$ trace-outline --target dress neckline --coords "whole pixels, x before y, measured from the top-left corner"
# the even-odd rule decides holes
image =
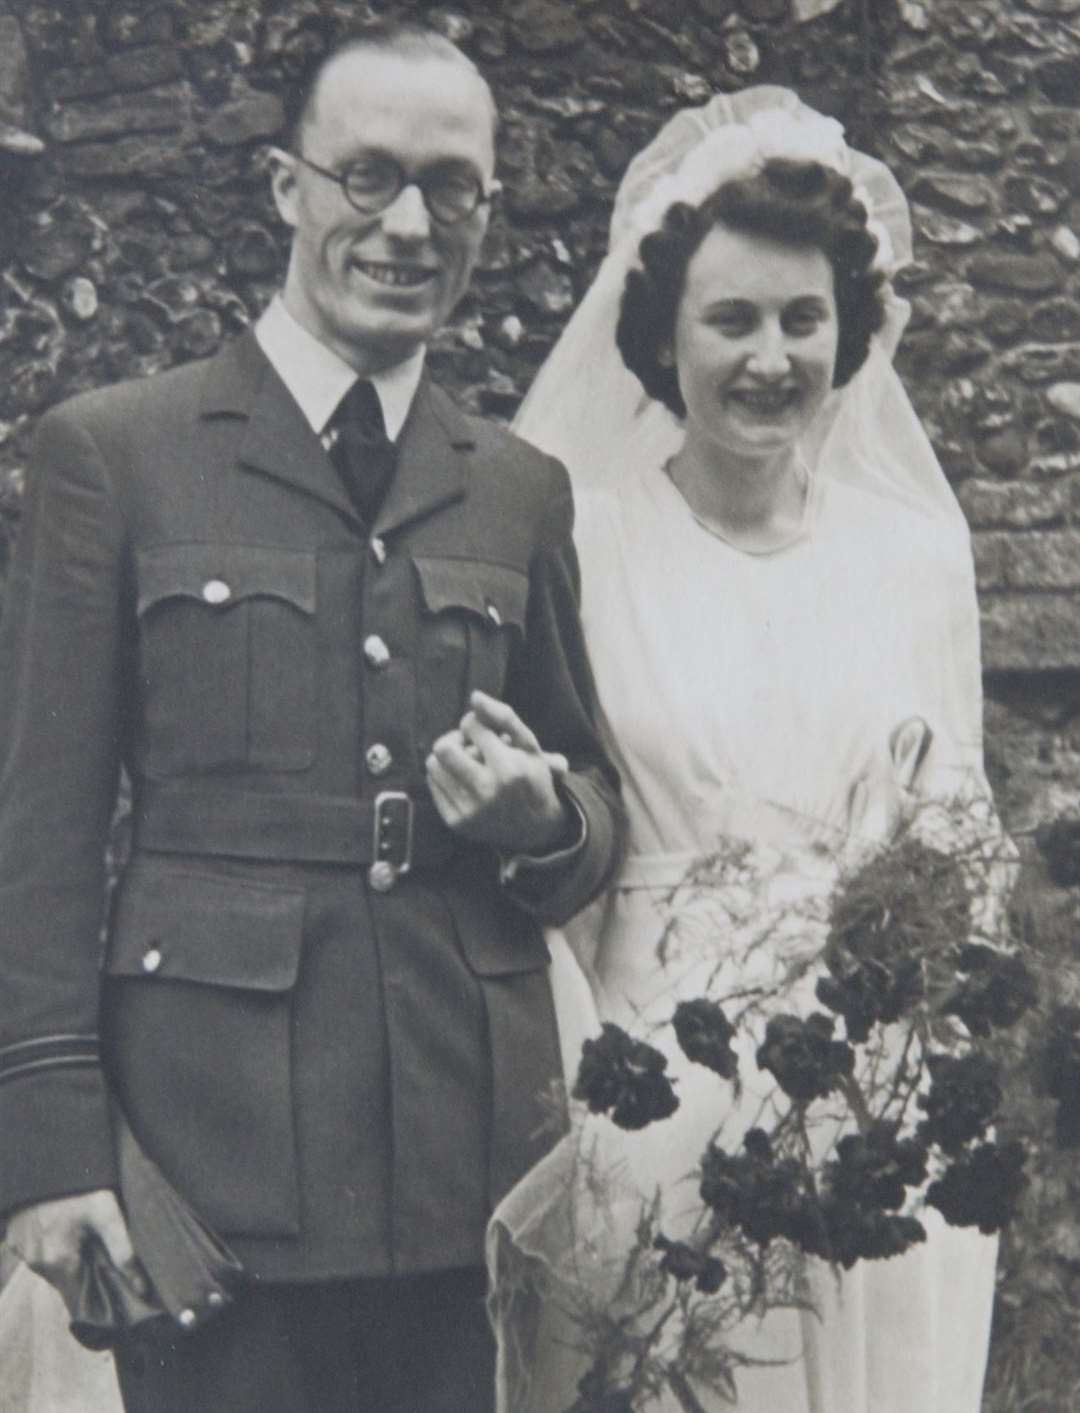
[[[756,548],[735,543],[718,528],[696,513],[673,480],[669,470],[670,458],[659,466],[659,479],[666,489],[665,493],[674,499],[682,509],[683,515],[712,540],[723,545],[734,554],[752,559],[766,559],[779,556],[794,549],[808,538],[816,516],[821,480],[801,457],[799,466],[805,478],[805,493],[800,521],[794,531],[778,544]]]

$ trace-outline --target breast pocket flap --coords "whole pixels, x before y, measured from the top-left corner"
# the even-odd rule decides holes
[[[314,552],[260,546],[201,544],[161,545],[137,552],[138,611],[141,615],[158,602],[174,597],[192,598],[212,608],[224,609],[239,601],[259,596],[276,598],[311,616],[316,608],[316,556]]]
[[[414,557],[424,608],[432,614],[453,610],[470,612],[496,628],[505,625],[524,630],[529,583],[526,573],[511,566],[462,558]]]
[[[304,890],[274,885],[252,885],[214,875],[148,873],[131,875],[124,881],[113,921],[105,969],[111,976],[135,976],[162,981],[175,980],[269,992],[288,991],[296,982],[303,942]]]

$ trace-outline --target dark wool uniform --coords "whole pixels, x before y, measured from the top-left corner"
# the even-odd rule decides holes
[[[373,528],[362,523],[320,442],[251,334],[207,362],[72,400],[47,415],[39,426],[0,642],[0,919],[4,997],[0,1013],[0,1209],[115,1183],[106,1101],[108,1085],[149,1155],[255,1275],[273,1280],[402,1275],[478,1264],[491,1206],[555,1138],[546,1093],[560,1068],[541,923],[560,923],[598,893],[612,865],[618,822],[617,783],[593,730],[591,683],[580,633],[570,491],[563,467],[501,430],[464,415],[424,376],[398,442],[396,471]],[[571,768],[561,787],[585,820],[585,845],[549,875],[504,883],[495,851],[454,838],[436,817],[423,776],[432,741],[457,725],[474,687],[506,700]],[[105,845],[122,765],[132,781],[133,845],[101,944]]]

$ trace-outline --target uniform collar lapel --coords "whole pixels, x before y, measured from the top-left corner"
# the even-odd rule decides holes
[[[475,446],[475,438],[462,414],[425,372],[397,443],[398,457],[395,473],[375,527],[380,536],[462,497],[466,491],[468,454]]]
[[[203,417],[232,416],[246,418],[247,425],[238,454],[238,461],[250,470],[269,475],[329,504],[353,521],[360,519],[324,449],[304,415],[249,331],[226,347],[207,367],[202,406]]]
[[[223,349],[207,366],[202,405],[203,417],[238,416],[248,420],[238,458],[245,467],[274,477],[333,506],[354,523],[359,521],[355,510],[317,436],[249,331]],[[382,535],[465,495],[468,454],[476,440],[462,414],[425,372],[398,441],[397,466],[375,528]]]

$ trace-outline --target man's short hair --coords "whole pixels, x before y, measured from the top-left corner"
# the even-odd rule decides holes
[[[489,84],[474,61],[451,40],[440,32],[420,26],[383,21],[376,21],[362,27],[353,29],[330,40],[325,47],[305,56],[283,95],[286,117],[284,135],[286,146],[295,148],[314,105],[321,76],[332,62],[348,52],[368,50],[391,54],[402,58],[439,59],[467,68],[479,79],[487,96],[494,130],[498,127],[498,114]]]

